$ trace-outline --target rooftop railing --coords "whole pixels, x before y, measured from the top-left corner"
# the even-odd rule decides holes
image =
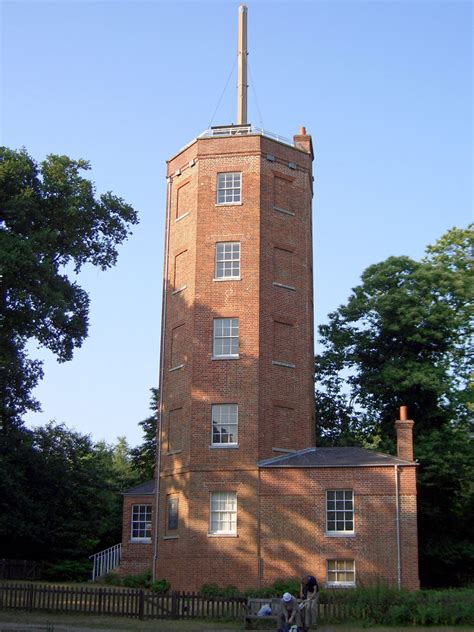
[[[250,125],[239,126],[235,125],[225,126],[218,126],[207,129],[198,136],[198,138],[243,136],[256,135],[264,136],[290,146],[294,147],[296,145],[293,141],[282,136],[255,126],[248,124]]]

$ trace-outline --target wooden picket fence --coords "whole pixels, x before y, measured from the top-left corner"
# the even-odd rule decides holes
[[[159,594],[146,590],[126,588],[100,588],[56,586],[36,584],[0,583],[0,610],[4,609],[41,610],[64,613],[82,613],[98,615],[121,616],[142,619],[191,619],[195,618],[230,619],[243,619],[247,601],[246,597],[224,598],[209,598],[196,593],[174,592]]]
[[[171,592],[164,594],[158,594],[148,590],[129,588],[108,587],[60,586],[31,583],[16,583],[0,582],[0,610],[15,609],[64,613],[81,613],[99,615],[119,616],[142,619],[191,619],[200,618],[244,620],[248,599],[244,597],[209,597],[193,592]],[[349,604],[334,601],[328,590],[323,596],[319,604],[318,620],[330,622],[346,622],[352,613]]]
[[[29,560],[7,559],[0,559],[0,579],[11,580],[35,580],[39,579],[42,571],[41,563]]]

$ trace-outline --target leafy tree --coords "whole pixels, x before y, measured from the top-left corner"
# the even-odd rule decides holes
[[[13,449],[8,458],[0,460],[0,557],[14,557],[43,560],[57,564],[63,562],[86,562],[92,553],[115,544],[121,540],[122,491],[138,482],[137,474],[131,470],[129,449],[125,440],[120,437],[114,447],[103,442],[94,443],[89,436],[67,428],[64,424],[51,422],[32,431],[21,428],[10,429],[9,447]],[[0,433],[1,442],[5,433]]]
[[[456,427],[448,424],[444,427],[425,433],[419,437],[415,446],[415,457],[419,461],[418,476],[418,517],[420,540],[420,567],[422,584],[432,586],[461,585],[471,582],[474,575],[474,543],[472,537],[472,517],[474,513],[474,454],[472,433],[466,426]]]
[[[159,407],[159,390],[152,387],[151,392],[150,410],[153,412],[150,416],[139,423],[143,430],[144,438],[143,443],[131,450],[132,467],[139,475],[142,481],[151,480],[154,476],[156,460],[157,440],[157,422]]]
[[[467,402],[470,398],[469,379],[472,371],[469,344],[472,333],[472,307],[473,273],[467,265],[468,256],[473,257],[473,230],[470,226],[464,231],[453,229],[431,248],[427,257],[419,263],[407,257],[391,257],[383,262],[371,266],[362,274],[362,283],[354,289],[347,303],[329,316],[329,322],[320,327],[323,352],[316,358],[318,411],[341,410],[347,432],[360,441],[369,437],[381,440],[388,448],[393,441],[393,417],[398,405],[409,402],[411,411],[417,422],[416,429],[417,434],[451,423],[464,423],[468,416]],[[318,434],[323,441],[326,434],[331,435],[330,417],[325,415],[318,426]],[[362,424],[363,434],[356,430],[357,423]]]
[[[415,261],[407,257],[392,257],[367,269],[346,303],[330,315],[328,323],[320,327],[322,351],[316,358],[316,396],[318,445],[346,445],[350,443],[394,451],[394,419],[400,404],[408,404],[415,423],[415,455],[419,462],[419,507],[421,574],[425,583],[457,583],[461,576],[453,570],[462,558],[464,569],[474,569],[474,554],[462,517],[473,509],[473,478],[471,414],[472,410],[472,367],[474,226],[464,229],[454,228],[428,249],[424,259]],[[448,483],[447,470],[454,481]]]
[[[117,247],[130,233],[129,226],[137,223],[137,215],[131,206],[109,192],[96,197],[94,185],[80,174],[90,168],[88,161],[71,159],[66,156],[50,155],[38,165],[24,149],[16,151],[0,146],[0,270],[2,277],[0,301],[0,365],[2,369],[2,385],[1,410],[4,421],[20,423],[21,415],[28,410],[39,410],[39,405],[31,392],[42,376],[41,362],[27,357],[26,344],[32,338],[55,354],[60,362],[70,360],[76,347],[80,346],[87,335],[89,302],[88,294],[70,277],[71,273],[78,273],[84,264],[90,263],[104,270],[114,265],[117,259]]]

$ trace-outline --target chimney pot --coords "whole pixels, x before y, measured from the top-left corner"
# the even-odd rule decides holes
[[[405,421],[407,420],[407,406],[403,405],[404,406],[400,406],[400,420]]]
[[[300,130],[300,135],[306,135],[306,130],[305,126],[302,126]]]

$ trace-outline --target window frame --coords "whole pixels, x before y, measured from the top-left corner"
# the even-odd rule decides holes
[[[151,542],[152,524],[152,505],[149,503],[133,503],[132,508],[130,522],[130,540],[134,542]],[[141,515],[141,509],[145,507],[145,518],[140,519]],[[142,532],[146,535],[133,535],[136,532]],[[143,527],[134,527],[138,524],[143,524]],[[138,516],[135,515],[137,509]],[[149,535],[145,534],[149,531]],[[148,518],[149,513],[149,520]]]
[[[216,185],[216,206],[221,206],[242,205],[242,172],[229,171],[231,172],[220,172],[217,174]],[[219,201],[220,193],[224,192],[224,201]],[[238,186],[235,186],[235,176],[238,176],[239,181]],[[232,175],[232,180],[229,187],[227,180]],[[227,192],[231,192],[229,201],[227,198]],[[238,200],[236,200],[236,191],[238,191]],[[221,181],[222,177],[224,181],[222,186]]]
[[[222,281],[229,280],[240,280],[241,270],[241,242],[216,242],[215,247],[215,255],[214,278],[216,280]],[[224,250],[222,254],[225,254],[225,246],[231,246],[231,258],[227,259],[223,258],[219,261],[219,247],[224,245]],[[229,275],[225,274],[225,263],[230,263],[232,272],[234,271],[235,261],[238,265],[238,274],[233,274]],[[224,274],[219,275],[218,270],[219,263],[223,265],[223,270]],[[234,246],[238,246],[238,258],[234,258]]]
[[[220,317],[213,319],[212,355],[212,359],[239,359],[239,317]],[[234,345],[232,341],[236,339],[236,353],[216,353],[216,343],[219,341],[224,341],[226,340],[230,340],[231,351]],[[223,321],[236,321],[237,325],[232,322],[230,324],[230,331],[231,335],[223,335],[223,333],[217,336],[216,327],[217,323]],[[236,326],[237,334],[232,336],[233,331]]]
[[[238,434],[239,416],[238,403],[216,403],[211,405],[211,447],[224,448],[238,446]],[[219,422],[219,426],[225,425],[235,427],[235,431],[232,433],[227,431],[227,436],[234,435],[235,441],[222,442],[222,441],[214,441],[214,413],[215,409],[225,407],[235,407],[235,422]],[[222,438],[222,429],[218,435]]]
[[[170,494],[167,498],[167,504],[166,527],[166,533],[173,533],[173,534],[177,533],[179,526],[179,496],[176,494]],[[176,526],[170,526],[170,519],[172,515],[171,510],[171,506],[174,502],[176,504],[175,517]]]
[[[333,536],[351,536],[355,534],[355,514],[354,491],[347,489],[326,489],[326,535]],[[337,502],[342,502],[345,506],[342,508],[337,508]],[[343,523],[344,529],[337,529],[338,523]],[[350,502],[352,506],[350,509],[346,508],[346,502]],[[346,523],[350,522],[352,523],[352,529],[346,527]],[[334,529],[330,528],[329,524],[330,522],[334,523]],[[346,513],[351,513],[351,518],[346,518]],[[336,494],[343,494],[343,498],[338,498]],[[334,518],[329,518],[330,513],[334,513]],[[334,503],[334,507],[330,507],[328,503]],[[329,498],[329,494],[334,494],[333,498]],[[350,499],[345,496],[350,494]]]
[[[218,537],[237,537],[237,491],[212,491],[209,496],[209,512],[208,535]],[[235,528],[227,530],[213,529],[213,516],[217,512],[220,514],[228,513],[234,515],[234,520],[230,519],[229,522],[232,528],[232,522]],[[213,496],[218,495],[225,495],[228,497],[232,496],[234,503],[234,509],[213,509]]]
[[[326,559],[326,587],[356,587],[356,565],[354,559],[346,559],[348,558],[338,559]],[[338,573],[353,573],[353,581],[341,580],[340,582],[337,578]],[[348,563],[352,564],[352,569],[348,568],[338,569],[339,568],[330,569],[330,564],[334,563],[336,567],[338,564],[342,564],[346,565]],[[332,580],[329,579],[329,573],[336,573],[336,579]]]

